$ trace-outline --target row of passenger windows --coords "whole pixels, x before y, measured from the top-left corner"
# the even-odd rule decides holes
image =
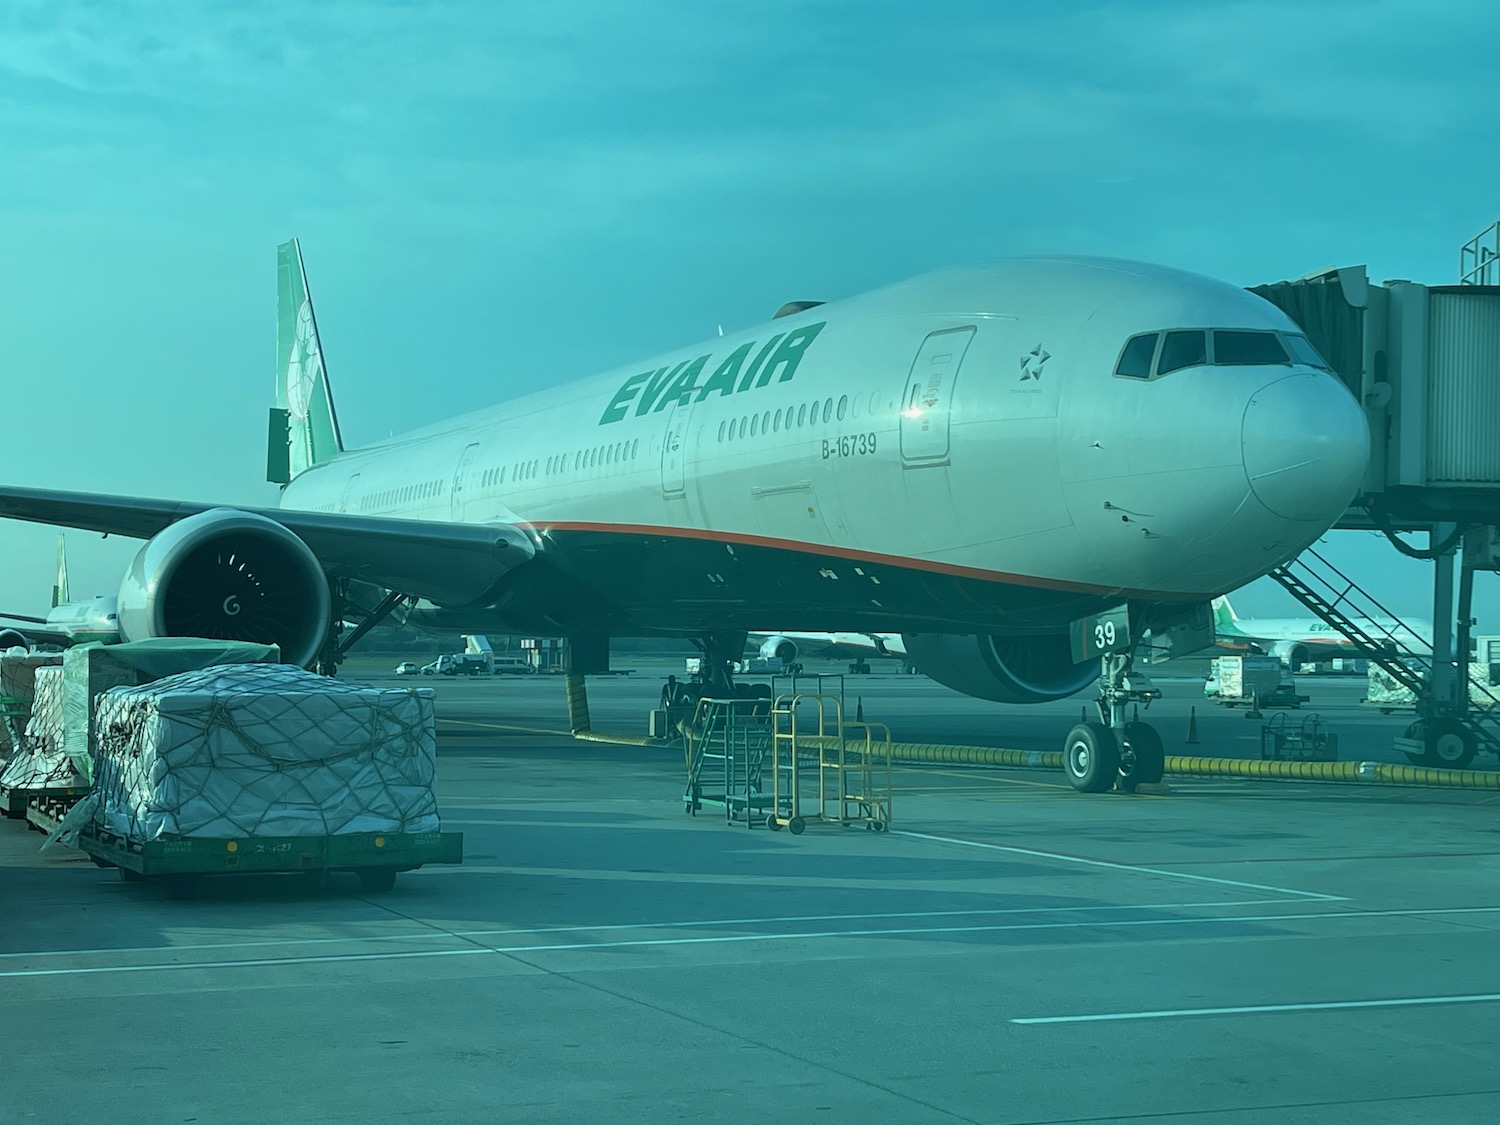
[[[385,509],[398,505],[436,497],[442,492],[442,481],[438,480],[391,489],[368,495],[361,500],[362,510]]]
[[[774,433],[820,422],[827,423],[834,419],[843,420],[850,405],[847,395],[836,400],[828,398],[821,402],[815,401],[721,422],[718,428],[718,441],[722,442]]]
[[[566,454],[558,454],[544,459],[534,459],[517,463],[511,466],[491,468],[480,473],[479,487],[488,487],[505,483],[508,477],[513,482],[530,481],[542,475],[554,475],[572,470],[577,471],[635,460],[639,454],[640,440],[635,439]]]
[[[1329,370],[1329,366],[1305,336],[1265,331],[1192,329],[1152,333],[1131,337],[1122,351],[1114,374],[1125,377],[1147,379],[1192,366],[1255,366],[1297,363]]]

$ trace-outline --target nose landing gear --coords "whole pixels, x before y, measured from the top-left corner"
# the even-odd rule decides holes
[[[1132,653],[1107,653],[1101,657],[1102,672],[1097,706],[1100,720],[1079,723],[1069,732],[1064,747],[1064,769],[1070,783],[1081,792],[1099,793],[1115,788],[1132,793],[1139,785],[1159,783],[1164,773],[1164,748],[1160,736],[1149,723],[1126,719],[1126,705],[1135,704],[1146,707],[1161,695],[1143,674],[1133,672]]]

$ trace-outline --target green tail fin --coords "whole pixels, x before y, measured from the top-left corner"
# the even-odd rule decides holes
[[[307,469],[340,453],[343,446],[299,244],[295,239],[278,246],[278,312],[275,402],[270,415],[267,477],[271,482],[285,484]]]
[[[1215,634],[1222,636],[1232,636],[1238,634],[1237,617],[1225,595],[1214,599],[1212,603]]]

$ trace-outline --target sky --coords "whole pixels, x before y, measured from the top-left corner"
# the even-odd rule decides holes
[[[1454,283],[1460,244],[1500,217],[1500,84],[1492,67],[1500,10],[1491,0],[990,1],[763,0],[753,5],[603,2],[300,0],[11,0],[0,9],[0,479],[19,485],[271,505],[277,493],[262,481],[274,362],[276,244],[300,236],[346,443],[353,445],[763,320],[787,299],[844,297],[941,267],[1036,252],[1107,254],[1163,262],[1251,286],[1336,264],[1367,264],[1372,278]],[[1397,612],[1427,615],[1432,572],[1367,533],[1333,533],[1326,551]],[[0,609],[43,612],[51,585],[55,531],[0,520]],[[113,592],[138,543],[75,532],[67,540],[74,596]],[[1286,593],[1264,579],[1235,598],[1241,614],[1299,613]],[[1500,580],[1481,574],[1475,592],[1481,626],[1500,633]]]

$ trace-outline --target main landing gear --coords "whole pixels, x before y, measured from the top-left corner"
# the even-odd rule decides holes
[[[1113,653],[1101,657],[1102,670],[1097,707],[1100,721],[1081,722],[1069,732],[1064,749],[1064,768],[1071,784],[1080,791],[1095,793],[1117,788],[1131,793],[1140,785],[1160,782],[1164,772],[1164,748],[1160,736],[1149,723],[1126,719],[1126,707],[1131,704],[1147,706],[1161,695],[1144,675],[1132,672],[1133,655]]]
[[[674,730],[678,721],[691,717],[699,698],[750,698],[749,685],[735,685],[733,675],[734,665],[743,657],[747,632],[729,631],[693,638],[693,643],[702,655],[699,673],[690,681],[681,681],[670,675],[662,690],[661,707],[670,714]]]

